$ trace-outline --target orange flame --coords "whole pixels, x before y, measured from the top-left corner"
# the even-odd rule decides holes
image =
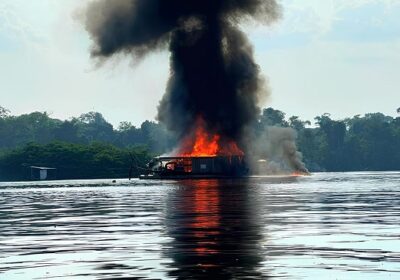
[[[227,156],[231,156],[235,155],[242,156],[244,155],[243,151],[239,148],[235,141],[231,140],[223,140],[219,134],[215,133],[211,133],[206,130],[204,121],[200,116],[196,122],[196,126],[194,134],[186,136],[181,143],[180,148],[180,156],[189,157],[206,157]]]
[[[310,176],[310,174],[306,172],[300,171],[295,171],[291,173],[291,176],[296,177]]]

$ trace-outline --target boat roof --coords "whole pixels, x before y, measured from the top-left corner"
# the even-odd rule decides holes
[[[30,166],[31,169],[35,169],[46,170],[56,170],[56,168],[44,167],[34,166]]]

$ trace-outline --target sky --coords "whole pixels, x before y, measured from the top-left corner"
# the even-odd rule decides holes
[[[269,83],[272,95],[261,105],[284,111],[289,116],[296,115],[303,119],[312,121],[315,116],[330,113],[333,118],[340,119],[360,114],[379,112],[396,117],[396,109],[400,107],[400,0],[282,0],[283,18],[271,26],[242,26],[254,44],[256,59]],[[101,112],[108,121],[117,126],[120,121],[129,121],[138,126],[145,120],[154,120],[159,102],[164,92],[169,72],[169,54],[165,51],[152,54],[139,63],[128,57],[118,57],[99,67],[90,57],[91,40],[78,18],[85,0],[0,0],[0,106],[7,108],[15,115],[45,110],[54,118],[66,119],[91,111]]]

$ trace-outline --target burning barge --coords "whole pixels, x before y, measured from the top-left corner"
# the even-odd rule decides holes
[[[199,117],[196,122],[193,131],[187,134],[181,141],[177,150],[172,153],[176,156],[163,156],[157,157],[148,163],[145,169],[145,173],[138,178],[143,179],[188,179],[221,178],[235,178],[247,176],[250,171],[245,161],[244,153],[238,146],[235,141],[226,139],[217,133],[212,133],[206,129],[206,125],[203,119]]]
[[[243,156],[198,156],[194,157],[182,156],[176,157],[160,157],[154,158],[151,162],[147,164],[146,174],[141,175],[139,179],[198,179],[221,178],[240,178],[248,175],[249,170]]]
[[[156,157],[147,164],[145,168],[140,168],[145,171],[138,177],[141,179],[210,179],[239,178],[248,177],[250,172],[249,166],[246,162],[245,154],[239,147],[236,142],[228,138],[219,136],[219,134],[207,131],[203,120],[199,118],[196,123],[193,131],[185,136],[181,141],[177,149],[172,152],[173,156],[164,156]],[[307,175],[308,171],[304,168],[299,170],[299,174]],[[267,164],[265,159],[258,162],[260,164],[259,169]]]

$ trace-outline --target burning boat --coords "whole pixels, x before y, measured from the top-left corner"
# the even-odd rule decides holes
[[[153,159],[148,165],[148,170],[146,174],[140,176],[141,179],[191,179],[214,178],[227,178],[242,177],[247,175],[249,171],[243,157],[241,156],[220,156],[208,157],[203,156],[199,157],[158,157]]]
[[[287,130],[281,131],[269,129],[267,133],[256,133],[253,128],[259,128],[260,102],[271,93],[267,82],[254,58],[254,50],[245,32],[241,31],[241,23],[253,21],[268,25],[281,17],[281,6],[277,0],[248,0],[244,1],[220,0],[187,1],[165,0],[142,1],[136,0],[116,1],[98,0],[88,3],[84,20],[85,26],[93,42],[91,55],[102,62],[122,54],[133,58],[134,62],[139,61],[146,56],[161,49],[168,49],[170,53],[170,73],[165,93],[160,101],[156,118],[179,140],[178,149],[168,155],[157,158],[149,163],[142,178],[203,177],[242,176],[248,172],[241,148],[246,151],[247,160],[256,156],[268,157],[257,148],[265,143],[254,138],[266,136],[272,147],[282,147],[273,155],[280,154],[284,161],[291,161],[288,165],[295,170],[306,171],[295,145],[294,137]]]
[[[243,177],[249,173],[249,169],[245,161],[244,153],[233,140],[228,140],[216,133],[211,133],[205,128],[205,124],[202,118],[198,118],[193,132],[188,134],[181,141],[178,149],[172,153],[176,156],[163,156],[155,158],[147,164],[146,173],[140,176],[141,179],[173,179],[214,178],[237,177]]]

